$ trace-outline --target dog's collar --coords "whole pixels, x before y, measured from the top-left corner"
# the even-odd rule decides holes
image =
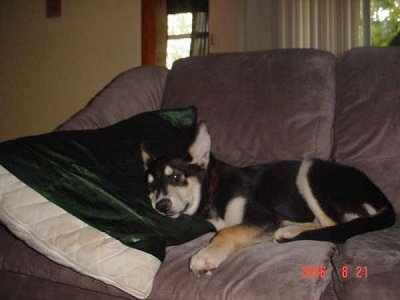
[[[212,199],[218,184],[218,176],[217,172],[215,168],[213,168],[210,173],[210,177],[208,187],[208,193],[209,199]]]
[[[218,182],[218,174],[215,168],[214,168],[210,170],[208,182],[207,191],[207,195],[200,210],[200,216],[202,216],[208,219],[211,211],[211,203],[213,200],[214,195],[217,188]]]

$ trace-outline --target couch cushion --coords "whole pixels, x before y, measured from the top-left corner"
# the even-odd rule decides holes
[[[335,289],[339,298],[343,300],[362,299],[400,299],[399,279],[400,277],[400,215],[398,215],[396,224],[390,228],[353,237],[342,245],[338,255],[334,256],[333,261],[335,266],[336,274],[334,282]]]
[[[326,52],[307,49],[283,49],[262,52],[212,55],[204,57],[193,57],[176,62],[167,77],[162,107],[167,108],[195,105],[199,110],[199,118],[207,121],[212,137],[213,144],[212,151],[220,158],[236,165],[246,165],[269,161],[287,159],[297,159],[307,155],[326,159],[330,156],[335,93],[334,88],[335,57]]]
[[[337,104],[335,130],[335,159],[341,162],[358,167],[367,173],[385,193],[393,203],[396,210],[400,212],[400,184],[399,180],[400,166],[400,47],[388,47],[386,48],[356,48],[346,53],[340,58],[337,68]]]
[[[336,250],[335,244],[326,242],[304,241],[293,242],[284,244],[275,244],[271,242],[263,242],[240,251],[232,255],[209,276],[203,276],[199,278],[190,273],[188,266],[189,259],[194,253],[207,244],[212,235],[208,234],[180,246],[168,247],[166,259],[155,279],[153,292],[149,295],[149,300],[189,299],[244,299],[248,300],[269,299],[325,299],[326,295],[332,295],[331,279],[334,272],[331,262],[331,258]],[[319,273],[321,267],[325,269]]]

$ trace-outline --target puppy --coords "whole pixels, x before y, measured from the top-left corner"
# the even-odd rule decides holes
[[[152,207],[159,213],[168,217],[177,218],[182,214],[198,216],[212,223],[217,230],[216,234],[208,245],[193,256],[190,262],[190,270],[197,275],[209,274],[234,252],[264,240],[272,240],[279,243],[297,240],[310,240],[342,242],[355,235],[392,226],[395,221],[395,215],[392,205],[381,191],[365,174],[351,167],[320,160],[285,161],[241,168],[233,166],[218,160],[211,153],[211,139],[205,123],[199,123],[194,141],[183,155],[172,157],[155,157],[142,146],[142,157],[146,171],[149,195]]]

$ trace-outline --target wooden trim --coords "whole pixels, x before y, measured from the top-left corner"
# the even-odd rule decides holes
[[[179,39],[188,38],[192,38],[192,34],[188,33],[190,34],[185,34],[173,35],[169,35],[167,39]]]
[[[62,13],[62,1],[60,0],[47,0],[46,3],[46,14],[47,18],[60,18]]]
[[[141,21],[142,29],[142,65],[158,65],[165,66],[166,54],[167,32],[166,0],[142,0],[142,23]]]
[[[156,22],[155,17],[155,1],[151,0],[142,0],[142,10],[141,15],[142,19],[141,23],[142,27],[142,34],[141,39],[142,45],[141,49],[142,53],[142,65],[153,65],[155,62],[155,26]]]

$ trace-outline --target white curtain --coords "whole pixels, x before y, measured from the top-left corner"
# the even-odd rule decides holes
[[[191,38],[192,38],[191,44],[190,55],[195,56],[205,55],[209,54],[209,40],[208,35],[209,37],[208,28],[208,12],[193,12],[193,21]]]
[[[339,55],[346,50],[361,45],[361,7],[360,0],[244,0],[244,26],[243,31],[244,51],[250,51],[280,48],[314,48],[323,49]]]

